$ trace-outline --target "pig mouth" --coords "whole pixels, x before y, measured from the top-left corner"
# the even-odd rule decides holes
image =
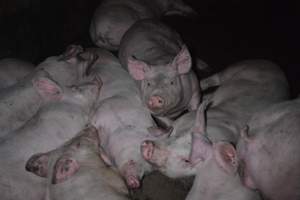
[[[141,152],[144,159],[148,162],[155,167],[160,168],[164,168],[164,166],[165,166],[169,156],[169,153],[166,151],[161,150],[156,147],[153,141],[149,141],[145,140],[141,145]]]
[[[141,146],[141,148],[142,154],[145,160],[147,161],[151,161],[153,155],[154,149],[154,144],[152,142],[148,141],[144,141]]]
[[[128,188],[132,189],[136,189],[140,187],[140,179],[138,175],[137,176],[138,167],[137,169],[137,164],[134,160],[130,160],[126,163],[125,163],[121,169],[121,172],[125,180],[128,187]]]

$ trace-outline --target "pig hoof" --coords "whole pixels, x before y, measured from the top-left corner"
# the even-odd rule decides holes
[[[127,184],[130,189],[136,189],[140,187],[140,183],[138,179],[134,176],[128,176],[126,179]]]
[[[144,141],[141,146],[142,150],[142,154],[145,160],[151,160],[154,149],[154,145],[152,141]]]

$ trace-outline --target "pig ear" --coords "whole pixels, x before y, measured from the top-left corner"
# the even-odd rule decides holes
[[[183,45],[181,50],[179,52],[175,57],[172,62],[172,67],[176,68],[179,74],[183,74],[188,73],[191,69],[192,65],[192,61],[191,56],[188,50],[186,45]]]
[[[46,77],[38,77],[34,79],[33,78],[32,83],[34,87],[41,97],[48,100],[59,100],[62,98],[63,94],[62,88],[56,83],[50,79]]]
[[[62,60],[67,62],[72,63],[76,62],[76,58],[78,54],[83,52],[83,48],[79,45],[69,45],[66,49],[64,53],[63,54],[59,56],[58,60]]]
[[[206,130],[206,125],[205,112],[208,106],[209,106],[211,102],[208,98],[207,100],[204,100],[199,106],[197,110],[195,122],[193,129],[193,132],[202,135],[204,135]]]
[[[74,159],[69,157],[61,157],[56,163],[54,167],[53,175],[52,180],[52,184],[55,184],[63,182],[73,175],[79,170],[80,166],[78,162]]]
[[[150,134],[155,137],[169,137],[171,134],[173,130],[173,127],[162,128],[153,126],[152,127],[148,127],[147,129]]]
[[[144,80],[145,78],[145,72],[149,70],[150,68],[145,62],[138,60],[132,57],[128,59],[128,70],[132,77],[136,80]]]
[[[103,160],[106,165],[110,167],[113,166],[111,159],[109,157],[102,147],[99,147],[100,155],[101,159]]]
[[[190,162],[194,164],[197,164],[197,162],[206,160],[207,159],[212,147],[211,142],[207,137],[206,134],[205,111],[210,101],[203,101],[200,105],[197,111],[194,127],[192,129],[192,148],[190,154]]]
[[[247,142],[248,142],[252,139],[251,138],[249,134],[249,127],[250,126],[246,125],[241,129],[240,133],[240,137]]]
[[[26,164],[25,168],[26,170],[35,174],[41,177],[47,177],[48,173],[48,166],[49,154],[41,153],[40,154],[36,154],[30,157]]]
[[[238,167],[238,161],[236,151],[234,147],[230,143],[226,142],[219,142],[214,145],[214,149],[215,157],[217,162],[221,167],[223,169],[228,173],[234,173],[237,171]]]

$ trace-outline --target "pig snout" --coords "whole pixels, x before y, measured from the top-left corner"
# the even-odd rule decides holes
[[[153,141],[144,141],[141,146],[141,149],[143,157],[145,160],[150,161],[152,157],[154,149],[154,145]]]
[[[152,96],[151,96],[148,101],[147,104],[149,109],[158,109],[162,108],[165,104],[165,99],[160,96],[156,95]]]
[[[131,189],[136,189],[140,187],[140,183],[139,176],[137,174],[138,169],[137,168],[136,162],[132,160],[130,160],[123,166],[121,170],[126,182],[127,186]]]

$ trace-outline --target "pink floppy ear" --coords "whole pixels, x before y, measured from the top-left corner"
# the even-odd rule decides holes
[[[83,48],[79,45],[69,45],[66,49],[64,53],[63,54],[59,56],[58,60],[60,61],[61,60],[71,63],[75,63],[77,59],[76,58],[78,54],[83,52]]]
[[[73,175],[79,170],[80,166],[78,162],[74,159],[69,157],[61,157],[56,163],[54,167],[53,175],[52,180],[52,184],[55,184],[63,182]]]
[[[149,71],[149,66],[144,62],[131,57],[131,58],[128,59],[128,70],[132,77],[136,80],[144,80],[145,78],[145,73],[148,69]]]
[[[169,126],[171,127],[163,128],[152,126],[153,127],[148,127],[147,129],[148,131],[151,135],[152,136],[159,138],[164,137],[169,137],[171,134],[173,130],[173,127]]]
[[[188,73],[191,69],[192,65],[192,61],[191,56],[188,50],[186,45],[183,45],[181,49],[177,55],[175,57],[172,62],[172,66],[177,70],[179,74],[183,74]]]
[[[253,138],[253,136],[250,136],[249,133],[249,127],[250,126],[246,125],[240,130],[240,136],[244,141],[248,142],[252,140]]]
[[[223,169],[228,173],[234,173],[237,171],[238,167],[238,160],[235,148],[230,143],[226,142],[219,142],[214,145],[214,147],[215,157],[217,162],[221,167]]]
[[[47,177],[48,173],[48,166],[49,154],[43,153],[38,153],[40,154],[36,154],[30,157],[26,164],[25,168],[26,170],[35,174],[41,177]]]
[[[38,77],[34,79],[33,78],[32,83],[34,87],[41,97],[42,97],[47,100],[59,100],[62,98],[63,94],[62,88],[56,83],[50,79],[46,77]]]
[[[212,147],[211,141],[209,139],[206,135],[205,111],[210,102],[211,101],[203,101],[200,105],[197,111],[195,122],[194,126],[192,130],[192,147],[189,158],[191,163],[196,164],[200,161],[203,161],[207,159],[211,151]]]

